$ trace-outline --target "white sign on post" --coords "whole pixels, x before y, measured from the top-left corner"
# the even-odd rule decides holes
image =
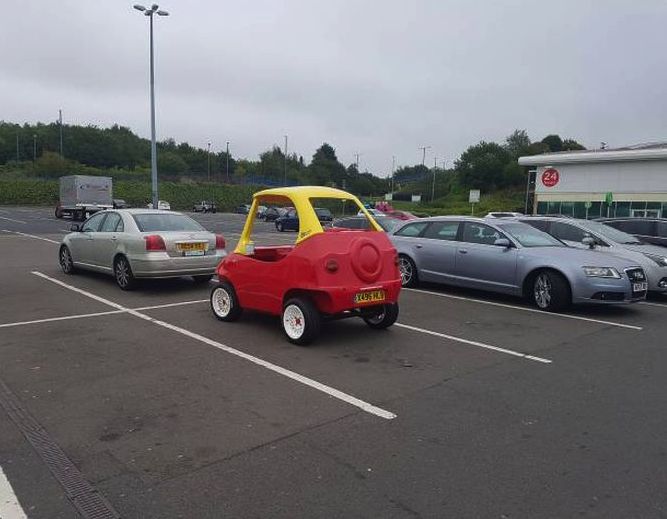
[[[480,190],[470,190],[469,193],[469,203],[473,204],[474,203],[479,203],[480,199]]]

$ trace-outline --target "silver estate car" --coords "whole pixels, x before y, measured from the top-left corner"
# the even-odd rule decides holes
[[[599,222],[588,220],[568,218],[544,217],[522,217],[518,220],[531,225],[540,230],[546,232],[570,246],[585,249],[589,248],[627,258],[630,261],[641,266],[644,270],[648,279],[649,291],[659,293],[667,293],[667,252],[663,247],[646,243],[629,234]]]
[[[111,274],[120,288],[127,291],[135,287],[137,278],[164,278],[184,276],[192,276],[196,282],[205,282],[211,279],[218,264],[226,256],[224,236],[211,233],[190,217],[177,212],[146,209],[128,209],[124,210],[108,210],[96,213],[81,224],[72,225],[72,232],[65,236],[59,250],[59,260],[62,270],[69,275],[81,268]]]
[[[432,217],[407,222],[390,236],[399,254],[399,266],[403,287],[413,287],[420,281],[434,282],[504,293],[525,297],[542,310],[558,311],[573,303],[628,303],[645,299],[647,292],[646,276],[639,265],[624,258],[596,251],[574,249],[545,233],[518,221],[503,219],[483,219],[468,217]]]

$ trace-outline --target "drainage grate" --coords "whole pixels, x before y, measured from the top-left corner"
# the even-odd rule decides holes
[[[42,459],[64,490],[69,499],[84,519],[119,519],[120,515],[115,511],[110,503],[90,484],[43,427],[32,416],[4,382],[0,379],[0,405],[5,409],[9,416]]]

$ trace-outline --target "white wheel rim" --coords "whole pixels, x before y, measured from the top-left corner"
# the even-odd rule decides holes
[[[535,300],[537,304],[540,308],[547,308],[551,302],[551,284],[549,280],[546,276],[542,274],[537,278],[534,291],[535,295]]]
[[[226,317],[231,310],[231,306],[232,306],[230,294],[223,288],[219,287],[214,290],[211,300],[213,309],[216,314],[221,317]]]
[[[116,267],[116,277],[119,285],[124,287],[128,284],[129,280],[129,269],[127,263],[123,260],[118,260]]]
[[[401,257],[399,260],[399,270],[401,277],[403,287],[408,284],[411,280],[413,275],[412,266],[409,260]]]
[[[283,315],[283,326],[286,333],[291,339],[299,339],[303,334],[305,330],[305,318],[301,309],[297,305],[291,304],[285,308]]]
[[[66,249],[64,247],[61,253],[61,264],[63,271],[68,272],[69,272],[71,264],[71,260],[70,258],[69,251]]]

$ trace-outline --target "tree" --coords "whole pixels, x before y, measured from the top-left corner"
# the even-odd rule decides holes
[[[189,170],[188,164],[176,153],[171,151],[164,151],[158,154],[158,171],[162,173],[174,175],[187,173]]]
[[[346,180],[346,171],[344,165],[339,162],[336,155],[335,150],[331,145],[324,143],[316,151],[313,156],[311,163],[308,167],[309,176],[314,184],[321,185],[331,185],[342,186],[343,180]]]
[[[486,191],[491,191],[508,185],[504,172],[506,165],[514,160],[505,148],[496,143],[482,141],[478,144],[470,147],[464,152],[456,163],[456,168],[459,174],[461,182],[465,188],[482,189]]]
[[[523,130],[516,129],[513,133],[506,138],[505,147],[512,157],[517,158],[523,155],[526,155],[531,145],[531,141],[525,129]]]
[[[550,134],[545,137],[541,142],[547,145],[551,152],[559,152],[563,150],[563,142],[560,136],[556,134]]]
[[[563,150],[569,150],[567,151],[574,150],[586,150],[586,147],[577,142],[576,140],[568,138],[563,141]]]

